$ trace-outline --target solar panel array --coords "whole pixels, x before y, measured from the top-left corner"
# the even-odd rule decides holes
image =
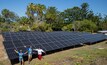
[[[34,48],[39,48],[39,47],[46,51],[46,52],[55,50],[60,49],[62,49],[68,47],[79,45],[81,45],[85,43],[92,43],[100,41],[105,39],[106,38],[105,35],[101,34],[94,34],[83,32],[68,32],[58,31],[56,32],[5,32],[3,33],[4,41],[5,42],[3,42],[7,53],[10,60],[12,60],[18,58],[18,56],[14,51],[14,49],[19,50],[17,51],[22,50],[24,51],[22,52],[26,52],[26,48],[23,46],[28,46],[26,47],[32,46]],[[26,54],[25,56],[27,56]]]
[[[104,37],[107,37],[103,34],[91,34],[87,35],[83,35],[83,36],[85,39],[86,40],[90,43],[94,43],[105,40],[106,38]]]

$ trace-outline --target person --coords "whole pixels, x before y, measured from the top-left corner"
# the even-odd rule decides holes
[[[28,51],[28,61],[30,65],[30,61],[32,60],[32,46],[31,46],[27,49]]]
[[[36,49],[32,49],[38,52],[38,59],[41,60],[42,58],[42,52],[46,54],[46,52],[40,48]]]
[[[24,62],[23,55],[27,53],[28,52],[23,53],[21,49],[20,52],[16,50],[14,50],[19,56],[19,61],[21,65],[24,65]]]

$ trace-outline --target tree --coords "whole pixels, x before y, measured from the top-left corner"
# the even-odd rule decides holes
[[[0,32],[1,32],[5,25],[5,23],[4,25],[5,20],[2,16],[1,14],[0,17]]]
[[[1,14],[0,17],[0,22],[5,22],[5,20]]]
[[[92,20],[94,16],[94,14],[92,10],[90,10],[87,15],[87,19],[90,20]]]
[[[34,15],[36,14],[37,16],[37,20],[40,20],[41,21],[43,16],[43,12],[44,12],[46,8],[45,5],[38,4],[30,3],[27,7],[27,12],[26,13],[30,19],[34,22],[34,17],[35,19]]]
[[[77,21],[75,22],[75,26],[77,31],[83,31],[92,32],[97,31],[97,27],[95,23],[90,20],[84,20],[82,21]]]
[[[89,9],[89,4],[87,3],[83,3],[81,6],[81,12],[82,20],[87,18],[87,16]]]
[[[57,10],[55,7],[48,7],[47,11],[46,9],[46,14],[45,15],[46,21],[47,23],[51,23],[55,22],[55,19],[56,21],[58,11]]]
[[[2,13],[2,15],[5,19],[5,21],[7,21],[10,15],[8,14],[10,13],[8,9],[3,9],[1,13]]]
[[[18,20],[18,16],[13,12],[8,10],[9,9],[3,9],[2,12],[1,11],[3,18],[4,16],[5,22],[10,22],[17,21]]]
[[[19,23],[23,25],[30,24],[29,19],[26,17],[24,16],[20,18]]]
[[[38,4],[36,5],[37,17],[40,17],[41,22],[42,21],[43,13],[46,9],[45,5]]]
[[[102,31],[103,30],[107,30],[107,15],[105,15],[103,19],[103,20],[100,25]]]
[[[34,14],[36,13],[35,8],[36,10],[35,5],[36,4],[30,3],[27,7],[27,12],[26,13],[28,17],[30,22],[31,22],[31,25],[33,25],[34,19]]]
[[[76,20],[81,20],[81,15],[80,17],[81,11],[82,10],[78,7],[72,7],[74,8],[70,8],[66,10],[65,10],[63,14],[65,19],[64,19],[66,23],[68,23],[72,22]]]
[[[18,15],[11,11],[7,9],[3,9],[1,12],[2,16],[1,14],[0,19],[1,21],[2,19],[3,23],[2,22],[0,26],[2,29],[2,31],[11,31],[13,26],[12,27],[12,23],[18,21],[19,19]]]

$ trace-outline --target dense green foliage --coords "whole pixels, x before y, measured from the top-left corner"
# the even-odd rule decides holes
[[[96,24],[90,20],[85,20],[81,21],[75,21],[75,23],[74,24],[76,28],[75,28],[78,32],[78,30],[81,31],[94,32],[96,32],[97,28]]]
[[[7,9],[3,9],[0,14],[0,32],[9,31],[14,31],[12,32],[21,31],[41,31],[45,32],[58,31],[60,30],[65,31],[73,31],[71,30],[79,31],[96,32],[99,30],[107,30],[107,15],[106,15],[102,17],[101,13],[97,14],[94,14],[92,10],[89,9],[89,4],[87,3],[80,4],[82,5],[78,7],[79,6],[71,7],[73,8],[68,8],[62,12],[58,11],[56,7],[51,6],[47,8],[46,7],[45,5],[41,4],[30,3],[30,5],[29,3],[26,9],[26,12],[25,12],[27,16],[24,16],[20,17],[15,13]]]
[[[37,23],[33,24],[34,25],[30,28],[34,31],[40,31],[45,32],[49,32],[53,31],[50,25],[44,22],[43,23],[35,22]]]
[[[68,24],[68,25],[62,27],[62,30],[65,31],[72,31],[72,24]]]

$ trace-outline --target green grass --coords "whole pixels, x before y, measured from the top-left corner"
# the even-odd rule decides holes
[[[1,63],[0,61],[0,65],[3,65],[2,61]]]
[[[103,41],[105,42],[101,42],[93,45],[87,45],[80,47],[71,49],[58,52],[44,56],[44,59],[41,61],[40,62],[37,58],[32,60],[30,65],[106,65],[107,63],[107,42],[106,44],[107,41]],[[26,60],[25,65],[28,65],[28,63]],[[16,64],[14,65],[18,65],[20,64]]]

